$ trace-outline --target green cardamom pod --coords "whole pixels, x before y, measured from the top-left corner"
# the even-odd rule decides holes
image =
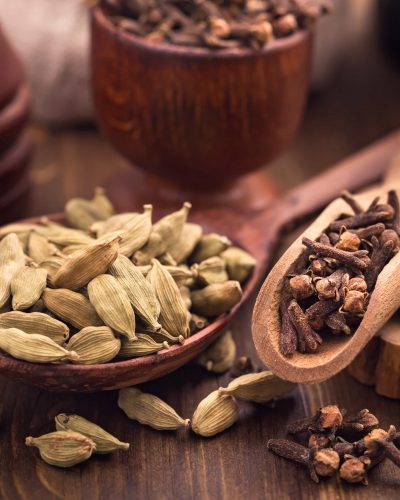
[[[192,253],[197,244],[202,236],[203,231],[201,226],[197,224],[187,222],[184,225],[180,236],[178,240],[172,245],[170,245],[168,250],[173,259],[179,264],[180,264],[187,260]]]
[[[133,342],[129,342],[122,338],[122,343],[121,348],[119,352],[119,357],[126,358],[131,358],[143,356],[155,353],[161,350],[169,348],[169,344],[165,341],[161,342],[157,342],[147,334],[137,333],[137,339]]]
[[[7,302],[11,296],[11,283],[14,276],[25,264],[26,258],[20,241],[15,233],[10,233],[0,241],[0,308],[6,305]]]
[[[110,233],[124,229],[123,228],[124,224],[131,220],[131,219],[140,215],[138,212],[127,212],[113,215],[108,218],[104,221],[99,221],[93,224],[90,228],[90,232],[96,234],[98,238]]]
[[[225,261],[221,258],[217,256],[215,256],[204,260],[198,264],[195,264],[191,267],[196,270],[197,274],[197,278],[201,285],[209,285],[217,283],[222,283],[228,281],[229,277],[226,271]]]
[[[257,261],[247,252],[238,247],[232,246],[224,251],[220,254],[221,258],[226,262],[226,268],[230,279],[233,280],[239,281],[241,284],[245,282],[250,275],[256,265]]]
[[[161,307],[161,311],[159,320],[165,330],[166,330],[172,335],[177,337],[181,335],[186,339],[190,334],[188,312],[182,298],[178,287],[169,272],[155,259],[152,260],[153,266],[147,277],[150,282]]]
[[[147,243],[152,229],[152,212],[153,208],[151,204],[143,206],[143,213],[134,215],[126,221],[120,229],[121,233],[120,250],[120,254],[130,257]]]
[[[142,265],[149,264],[152,260],[154,258],[164,253],[173,245],[178,241],[180,237],[189,212],[191,207],[191,203],[185,202],[182,208],[178,211],[164,217],[154,224],[147,242],[146,245],[134,254],[133,261],[136,265]]]
[[[65,256],[54,255],[47,258],[47,259],[40,263],[39,267],[46,270],[48,274],[47,278],[48,282],[51,286],[54,286],[54,279],[58,271],[65,261]]]
[[[86,230],[94,223],[100,220],[104,220],[111,216],[114,210],[112,205],[101,188],[97,188],[94,196],[92,200],[88,200],[80,198],[75,198],[71,199],[66,203],[64,212],[67,220],[71,226],[82,230]]]
[[[79,329],[82,329],[89,326],[101,326],[104,324],[89,299],[80,293],[65,289],[54,289],[46,288],[42,294],[42,298],[47,309],[59,318],[64,321]]]
[[[161,326],[158,320],[160,313],[160,304],[156,296],[150,283],[126,256],[120,255],[111,266],[109,270],[128,295],[129,299],[134,310],[152,331],[157,331],[161,330]]]
[[[65,468],[74,466],[89,459],[96,448],[95,443],[88,437],[76,432],[71,432],[57,431],[35,438],[31,436],[27,437],[25,443],[27,446],[38,447],[41,458],[47,463],[59,467]]]
[[[186,310],[190,310],[191,306],[191,292],[189,288],[185,286],[180,286],[179,289],[180,293],[186,308],[188,309]]]
[[[35,224],[25,223],[11,223],[0,228],[0,240],[4,238],[6,236],[12,233],[15,233],[18,237],[19,235],[20,234],[29,234],[33,231],[39,226]]]
[[[27,334],[37,334],[45,336],[53,340],[56,344],[63,345],[69,336],[69,329],[67,325],[56,319],[48,315],[41,312],[29,312],[11,311],[1,314],[0,315],[0,328],[6,329],[15,328],[21,330]]]
[[[293,390],[295,384],[281,379],[277,377],[270,371],[262,371],[264,372],[246,374],[236,378],[229,384],[227,388],[220,388],[219,390],[220,394],[230,395],[243,400],[259,403],[265,403],[274,399],[282,396]]]
[[[202,236],[189,259],[191,263],[199,263],[211,257],[218,256],[232,244],[230,240],[224,236],[219,235],[215,233],[210,233],[210,234]]]
[[[180,417],[173,408],[159,398],[153,395],[144,393],[135,388],[128,388],[119,390],[118,406],[125,412],[128,417],[141,423],[149,426],[157,430],[177,430],[189,426],[189,420]]]
[[[110,266],[118,256],[120,238],[116,237],[104,242],[92,244],[68,257],[57,272],[54,279],[54,283],[57,288],[66,288],[74,291],[78,290],[89,283],[93,278],[106,272]]]
[[[87,288],[90,301],[97,313],[106,325],[122,335],[126,336],[131,341],[136,339],[135,332],[135,315],[128,296],[126,292],[122,286],[112,275],[102,274],[95,278],[89,283]]]
[[[47,271],[44,269],[25,266],[17,271],[14,275],[11,282],[12,305],[13,309],[17,311],[29,309],[31,307],[39,300],[47,284]]]
[[[115,336],[112,330],[108,326],[92,327],[91,326],[83,329],[79,332],[73,335],[66,347],[68,350],[76,352],[80,358],[72,362],[76,364],[84,364],[86,365],[107,363],[116,357],[121,347],[121,340]]]
[[[205,367],[206,369],[215,373],[221,373],[225,372],[233,366],[236,354],[236,345],[232,337],[231,331],[227,330],[209,347],[198,356],[196,360],[199,365]]]
[[[11,355],[14,358],[36,363],[49,363],[67,359],[75,360],[79,357],[75,352],[66,350],[49,338],[45,336],[37,334],[28,334],[15,328],[0,329],[0,349]]]
[[[40,264],[51,256],[60,254],[60,252],[56,246],[52,243],[50,243],[46,237],[40,234],[33,230],[30,234],[28,242],[28,255],[38,264]]]
[[[218,284],[213,284],[199,290],[195,290],[191,292],[192,308],[193,312],[208,317],[212,317],[220,315],[229,311],[241,300],[243,293],[239,282],[235,281],[228,281]]]
[[[237,421],[239,412],[237,404],[231,396],[220,395],[218,391],[214,391],[200,402],[193,416],[192,423],[192,429],[195,433],[205,437],[211,437],[223,431],[231,426]]]
[[[92,244],[96,241],[86,233],[78,229],[69,228],[50,220],[46,217],[41,217],[41,224],[35,228],[35,231],[44,236],[51,242],[58,246],[63,247],[70,245],[80,244],[87,245]]]
[[[191,313],[190,316],[189,324],[190,330],[192,335],[205,328],[210,324],[207,318],[204,317],[193,313]]]
[[[124,450],[128,450],[130,446],[129,443],[122,442],[99,426],[80,416],[75,414],[70,414],[60,413],[55,418],[55,424],[57,431],[76,432],[85,436],[92,440],[96,444],[95,453],[102,454],[110,453],[120,449]]]

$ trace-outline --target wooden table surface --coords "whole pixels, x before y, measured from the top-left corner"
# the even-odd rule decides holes
[[[336,403],[354,413],[366,407],[379,416],[384,428],[392,423],[400,427],[400,402],[377,396],[372,389],[362,386],[343,373],[322,384],[298,387],[291,396],[279,401],[274,409],[242,403],[240,420],[235,426],[215,438],[205,439],[186,432],[158,432],[129,420],[116,405],[116,392],[88,395],[50,394],[0,378],[0,498],[10,500],[19,498],[28,499],[183,499],[304,499],[308,498],[339,499],[391,499],[399,496],[400,472],[389,462],[384,462],[370,473],[370,486],[349,486],[334,479],[315,485],[308,479],[306,471],[267,452],[266,443],[270,437],[284,437],[286,423],[308,414],[323,404]],[[273,163],[270,173],[282,189],[287,189],[392,130],[400,125],[399,71],[383,58],[371,41],[361,37],[344,56],[342,67],[330,86],[312,99],[301,132],[289,150]],[[60,210],[68,197],[89,194],[94,186],[101,184],[113,173],[128,168],[124,161],[90,129],[50,132],[36,128],[35,133],[37,148],[32,176],[33,185],[30,211],[32,215]],[[52,419],[58,412],[75,412],[96,422],[123,440],[131,443],[131,450],[106,456],[96,456],[80,466],[64,471],[47,465],[39,459],[37,451],[24,446],[25,436],[42,434],[53,429]],[[229,375],[215,376],[196,366],[187,366],[161,380],[144,385],[144,389],[166,399],[183,417],[190,417],[199,401],[211,391],[228,382]],[[250,324],[254,296],[231,325],[240,355],[249,355],[257,362],[251,337]],[[369,74],[361,84],[359,75]],[[283,248],[294,236],[288,235]]]

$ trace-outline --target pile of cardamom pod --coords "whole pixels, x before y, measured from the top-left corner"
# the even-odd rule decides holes
[[[102,189],[98,187],[92,200],[72,199],[65,206],[65,216],[69,227],[43,217],[38,224],[26,223],[11,224],[0,229],[0,350],[16,358],[31,362],[44,363],[67,361],[80,364],[106,363],[117,358],[131,358],[155,353],[175,343],[183,343],[186,338],[207,326],[212,319],[227,312],[242,299],[241,284],[245,282],[256,263],[253,257],[230,242],[226,237],[215,234],[204,235],[201,225],[186,222],[191,204],[186,202],[181,209],[152,223],[152,205],[145,205],[142,213],[115,213],[114,208]]]

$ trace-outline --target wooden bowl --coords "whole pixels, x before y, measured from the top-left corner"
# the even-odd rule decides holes
[[[9,43],[0,27],[0,104],[0,108],[8,102],[14,95],[19,85],[23,80],[24,77],[22,64],[19,58]]]
[[[310,31],[300,31],[286,38],[274,41],[259,51],[241,48],[217,51],[201,48],[190,48],[151,43],[114,26],[107,11],[101,7],[95,7],[92,12],[92,47],[91,51],[92,87],[98,123],[102,132],[115,148],[137,167],[176,184],[198,189],[217,190],[267,163],[285,148],[294,135],[301,120],[307,97],[311,61],[312,35]]]
[[[221,334],[258,282],[262,274],[262,266],[260,262],[245,286],[242,300],[230,312],[219,317],[209,326],[185,340],[183,345],[174,345],[153,355],[126,360],[94,365],[52,364],[35,364],[16,359],[0,353],[0,375],[50,391],[63,392],[93,392],[117,389],[149,381],[160,377],[172,372],[187,363],[201,352]],[[48,218],[61,222],[65,222],[62,214],[51,214]],[[23,222],[38,222],[38,218],[33,218]]]
[[[27,123],[29,118],[30,94],[27,84],[23,83],[18,88],[12,100],[9,101],[6,106],[0,110],[0,154],[8,148],[16,139],[23,128]]]

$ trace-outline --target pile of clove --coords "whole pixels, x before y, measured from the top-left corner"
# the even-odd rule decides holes
[[[275,38],[288,36],[301,29],[306,29],[331,9],[331,2],[327,0],[100,0],[111,9],[112,19],[116,26],[154,43],[165,43],[182,46],[205,47],[215,49],[222,49],[244,47],[259,49]]]
[[[367,472],[386,458],[400,468],[400,434],[392,424],[387,431],[379,427],[379,420],[367,409],[363,409],[353,418],[346,417],[346,411],[335,405],[329,405],[319,409],[314,416],[293,423],[288,426],[288,433],[294,436],[296,441],[281,439],[270,439],[267,444],[269,450],[282,457],[300,464],[306,466],[312,480],[318,483],[320,477],[331,477],[338,474],[341,479],[349,483],[359,483],[368,485]],[[306,445],[300,443],[306,440]]]
[[[315,353],[322,342],[322,335],[351,335],[358,328],[368,307],[370,296],[373,291],[379,275],[391,258],[400,250],[400,216],[399,201],[396,191],[392,190],[388,194],[387,203],[381,203],[378,197],[373,200],[369,207],[365,210],[349,192],[343,192],[342,197],[352,210],[353,214],[344,213],[329,225],[316,241],[304,237],[302,242],[305,247],[295,275],[288,276],[285,295],[290,300],[283,300],[280,305],[281,321],[280,350],[287,357],[297,351],[301,353]]]

